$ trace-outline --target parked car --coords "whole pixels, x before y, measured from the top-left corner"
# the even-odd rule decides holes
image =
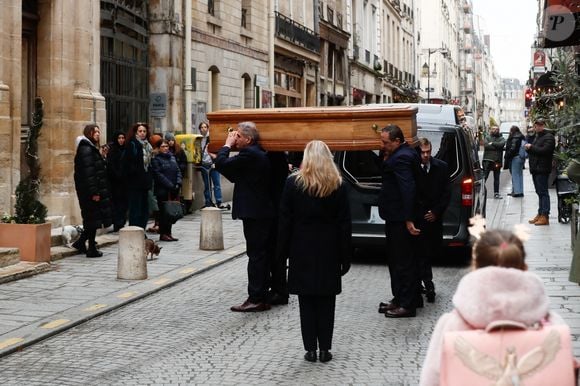
[[[457,124],[448,124],[425,122],[427,114],[417,114],[418,137],[426,137],[432,142],[432,155],[445,161],[449,164],[451,191],[451,199],[443,219],[443,245],[468,252],[472,240],[468,231],[469,219],[477,214],[485,215],[485,184],[476,146],[469,131]],[[347,184],[351,207],[353,244],[357,247],[385,245],[384,222],[379,216],[378,205],[378,196],[381,186],[381,179],[379,151],[341,151],[335,153],[335,159]],[[421,104],[419,112],[423,112]]]

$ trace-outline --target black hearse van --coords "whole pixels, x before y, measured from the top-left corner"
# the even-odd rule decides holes
[[[448,162],[450,174],[449,179],[452,186],[450,203],[444,215],[443,222],[444,235],[443,240],[444,247],[452,247],[467,253],[472,240],[468,231],[469,219],[477,214],[485,215],[485,185],[476,145],[470,132],[459,125],[445,120],[452,117],[447,114],[458,114],[458,106],[444,105],[419,105],[417,117],[417,137],[427,137],[432,143],[432,153],[434,157]],[[335,159],[347,185],[350,199],[352,222],[353,243],[356,247],[385,245],[384,222],[379,216],[378,207],[378,196],[381,184],[379,151],[366,150],[364,151],[339,151],[335,153]],[[425,113],[425,108],[429,111],[439,111],[440,114]]]

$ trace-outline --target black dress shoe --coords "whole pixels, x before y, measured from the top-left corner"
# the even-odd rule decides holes
[[[414,309],[409,309],[402,307],[398,307],[398,308],[385,312],[385,317],[394,318],[415,317],[416,315],[416,310]]]
[[[524,194],[522,193],[520,194],[513,194],[512,197],[519,198],[524,197]]]
[[[258,312],[265,311],[270,309],[270,305],[265,303],[260,302],[258,303],[252,303],[248,300],[245,301],[245,302],[240,305],[236,306],[232,306],[230,309],[235,312]]]
[[[315,350],[313,351],[307,351],[304,356],[304,359],[307,361],[312,362],[316,362],[317,360],[317,354]]]
[[[86,257],[91,258],[102,257],[103,255],[104,254],[96,249],[89,249],[86,253]]]
[[[319,357],[320,362],[327,362],[331,360],[332,360],[332,354],[327,350],[320,350]]]
[[[171,235],[161,234],[159,240],[162,241],[169,241],[167,242],[178,241],[170,236]]]
[[[428,291],[427,291],[425,295],[426,295],[427,302],[432,303],[434,303],[436,294],[434,290],[430,290]]]
[[[396,309],[400,306],[392,301],[390,301],[387,303],[380,302],[378,312],[383,314],[390,310]]]
[[[278,293],[270,293],[268,297],[267,302],[268,304],[273,305],[287,305],[289,300],[289,299],[288,295],[285,296]]]

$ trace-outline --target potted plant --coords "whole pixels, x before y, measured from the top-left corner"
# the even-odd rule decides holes
[[[35,100],[35,109],[25,145],[25,157],[29,172],[28,176],[21,180],[16,189],[16,202],[14,216],[6,214],[0,219],[0,247],[19,247],[21,261],[42,262],[50,262],[51,228],[51,223],[46,223],[47,207],[39,201],[40,189],[40,164],[38,154],[38,139],[43,122],[43,100],[38,96]]]

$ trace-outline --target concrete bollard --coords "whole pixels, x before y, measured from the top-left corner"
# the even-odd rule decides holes
[[[223,250],[224,248],[223,236],[222,215],[220,209],[213,207],[208,207],[201,210],[200,240],[200,250]]]
[[[127,226],[119,230],[118,255],[118,279],[137,280],[147,279],[147,263],[144,244],[144,232],[143,228],[135,226]]]

